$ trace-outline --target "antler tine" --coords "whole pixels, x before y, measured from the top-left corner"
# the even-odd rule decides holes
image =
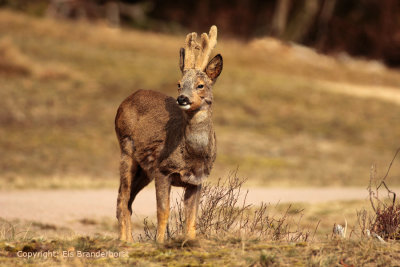
[[[200,45],[197,42],[197,33],[193,32],[191,33],[190,33],[186,36],[185,45],[185,61],[184,68],[186,69],[190,69],[195,67],[196,55],[195,49],[196,50],[200,49]]]
[[[214,24],[210,29],[209,34],[203,33],[201,36],[201,45],[200,52],[197,58],[196,65],[195,63],[195,68],[203,71],[207,65],[211,52],[215,47],[217,43],[217,28]]]

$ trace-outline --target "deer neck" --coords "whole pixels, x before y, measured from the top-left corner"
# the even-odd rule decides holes
[[[187,151],[192,154],[204,154],[208,152],[211,144],[214,133],[212,121],[212,112],[211,108],[208,109],[200,110],[195,113],[191,114],[187,113],[186,115],[187,123],[185,131],[185,138]]]

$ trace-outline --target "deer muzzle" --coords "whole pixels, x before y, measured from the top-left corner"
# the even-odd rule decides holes
[[[177,103],[181,109],[186,110],[190,109],[192,103],[187,96],[183,95],[179,95],[177,99]]]

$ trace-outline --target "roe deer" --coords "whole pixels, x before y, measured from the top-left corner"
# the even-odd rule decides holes
[[[197,43],[197,33],[191,33],[187,35],[184,48],[180,48],[180,69],[182,73],[182,77],[178,84],[178,95],[176,99],[158,92],[143,90],[137,91],[124,100],[118,109],[115,121],[115,128],[121,151],[120,172],[120,184],[117,205],[117,216],[119,223],[119,236],[121,240],[133,241],[131,223],[132,203],[139,192],[154,179],[155,180],[157,207],[157,218],[158,222],[156,240],[159,243],[163,242],[170,210],[170,193],[171,185],[185,188],[184,198],[185,214],[185,236],[190,239],[195,239],[195,224],[202,183],[209,175],[216,157],[216,140],[212,122],[212,104],[213,100],[212,87],[222,70],[223,62],[221,55],[217,55],[208,63],[208,59],[212,49],[216,46],[217,30],[216,26],[212,26],[208,36],[205,32],[201,36],[201,44]]]

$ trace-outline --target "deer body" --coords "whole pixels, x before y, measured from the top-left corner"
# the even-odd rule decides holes
[[[216,140],[212,122],[212,93],[211,88],[222,69],[222,58],[219,54],[206,65],[204,63],[208,58],[213,42],[216,43],[216,27],[210,29],[210,37],[202,35],[202,43],[200,54],[195,55],[194,50],[198,46],[195,33],[189,34],[186,40],[185,49],[181,49],[181,60],[180,65],[183,75],[178,87],[179,97],[175,99],[158,92],[143,90],[136,91],[122,102],[117,112],[115,123],[115,128],[121,151],[120,174],[121,178],[117,206],[117,215],[121,240],[132,241],[132,232],[130,216],[132,212],[131,205],[137,194],[142,189],[154,179],[156,188],[158,226],[157,231],[157,242],[163,242],[169,213],[169,198],[171,185],[185,187],[184,203],[185,207],[185,227],[187,238],[195,238],[195,222],[201,189],[201,184],[209,175],[216,157]]]
[[[202,179],[209,175],[216,155],[216,145],[215,136],[210,115],[201,113],[187,114],[178,107],[175,99],[158,92],[152,91],[139,90],[126,99],[121,105],[116,115],[116,132],[121,145],[121,150],[130,154],[146,173],[151,173],[157,170],[163,174],[173,175],[174,183],[181,181],[196,185],[200,184],[201,180],[186,181],[192,176]]]

